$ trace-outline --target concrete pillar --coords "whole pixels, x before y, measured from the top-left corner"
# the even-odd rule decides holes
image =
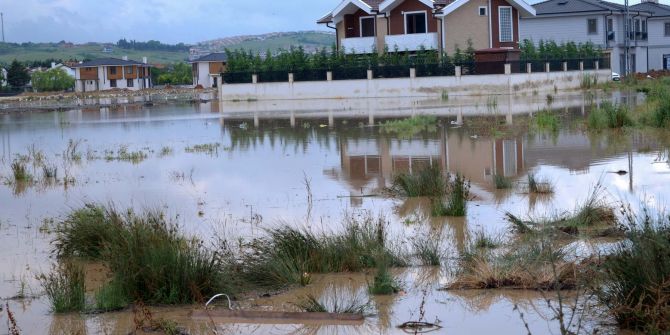
[[[259,121],[259,117],[257,113],[255,113],[254,116],[253,120],[254,124],[254,127],[257,128],[258,128],[260,123]]]
[[[328,81],[332,81],[333,79],[333,75],[332,71],[327,71],[326,76],[326,80]]]
[[[567,72],[568,67],[567,66],[567,62],[562,62],[563,71],[566,72]]]
[[[367,72],[367,78],[368,80],[372,80],[373,78],[373,70],[368,69]]]
[[[579,62],[579,67],[580,71],[584,71],[584,62],[582,61]]]
[[[416,78],[416,69],[414,68],[410,68],[410,78]]]
[[[289,73],[288,76],[288,81],[289,83],[293,83],[294,81],[294,75],[293,73]]]
[[[594,68],[595,66],[595,70],[599,70],[599,61],[595,61]]]
[[[550,72],[550,64],[551,63],[547,62],[545,64],[545,72]]]
[[[506,75],[510,75],[511,73],[511,64],[507,63],[505,64],[504,65],[504,72]]]
[[[526,72],[530,74],[531,72],[532,74],[532,64],[530,63],[526,63]]]
[[[253,84],[257,84],[258,82],[258,75],[256,74],[252,74],[252,82]]]
[[[335,125],[333,111],[331,110],[329,110],[328,117],[328,124],[329,128],[334,128]]]
[[[462,67],[460,66],[455,66],[455,76],[457,77],[461,77],[462,73]]]
[[[290,124],[291,128],[295,128],[296,122],[295,114],[294,111],[291,111],[290,114]]]

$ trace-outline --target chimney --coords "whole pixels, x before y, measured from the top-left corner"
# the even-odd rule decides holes
[[[121,58],[125,61],[129,60],[128,59],[128,56],[124,56]]]
[[[146,56],[142,58],[142,62],[145,64],[147,64],[147,57]]]

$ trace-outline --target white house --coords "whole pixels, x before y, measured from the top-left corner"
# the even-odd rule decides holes
[[[51,64],[51,69],[61,69],[66,72],[69,76],[74,78],[76,73],[75,69],[61,63],[55,64],[57,63],[53,62]]]
[[[670,69],[670,6],[658,3],[658,0],[649,0],[630,7],[636,10],[649,12],[653,15],[647,19],[647,30],[648,34],[647,47],[647,64],[649,70],[653,70]]]
[[[152,87],[151,74],[151,66],[147,64],[146,57],[140,62],[129,60],[125,56],[124,59],[110,58],[105,58],[97,59],[81,63],[75,66],[75,92],[81,92],[100,91],[118,88],[118,89],[139,90]]]
[[[200,85],[204,88],[218,87],[219,81],[219,77],[221,73],[225,72],[227,65],[227,55],[224,53],[212,53],[191,61],[193,77],[193,85],[196,86]]]
[[[537,43],[541,40],[552,40],[558,43],[572,41],[578,43],[591,42],[611,52],[611,63],[612,71],[622,73],[625,67],[625,47],[626,43],[625,24],[625,7],[620,4],[605,1],[591,0],[549,0],[532,5],[536,11],[536,17],[522,17],[520,21],[520,40],[527,39]],[[645,72],[649,70],[662,68],[662,54],[670,54],[670,25],[664,22],[670,22],[670,7],[656,3],[657,0],[644,0],[644,3],[629,7],[629,33],[628,37],[629,53],[629,68],[631,72]]]

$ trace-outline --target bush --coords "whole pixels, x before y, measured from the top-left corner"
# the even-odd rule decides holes
[[[646,209],[641,215],[627,214],[630,230],[627,235],[628,239],[625,243],[621,243],[604,262],[604,285],[599,292],[599,300],[610,309],[620,326],[624,328],[638,330],[647,333],[662,333],[670,331],[670,217],[665,216],[652,217]]]
[[[32,74],[32,87],[39,92],[64,91],[74,88],[75,79],[67,74],[63,69],[50,69],[46,71],[39,71]]]
[[[444,203],[441,198],[435,198],[432,202],[432,212],[433,216],[465,216],[467,211],[467,201],[469,200],[470,182],[465,180],[465,177],[457,173],[453,179],[449,178],[447,189],[448,189],[447,204]]]

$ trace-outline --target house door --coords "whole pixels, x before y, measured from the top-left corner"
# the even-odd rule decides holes
[[[666,70],[670,69],[670,54],[664,54],[663,57],[663,69]]]

